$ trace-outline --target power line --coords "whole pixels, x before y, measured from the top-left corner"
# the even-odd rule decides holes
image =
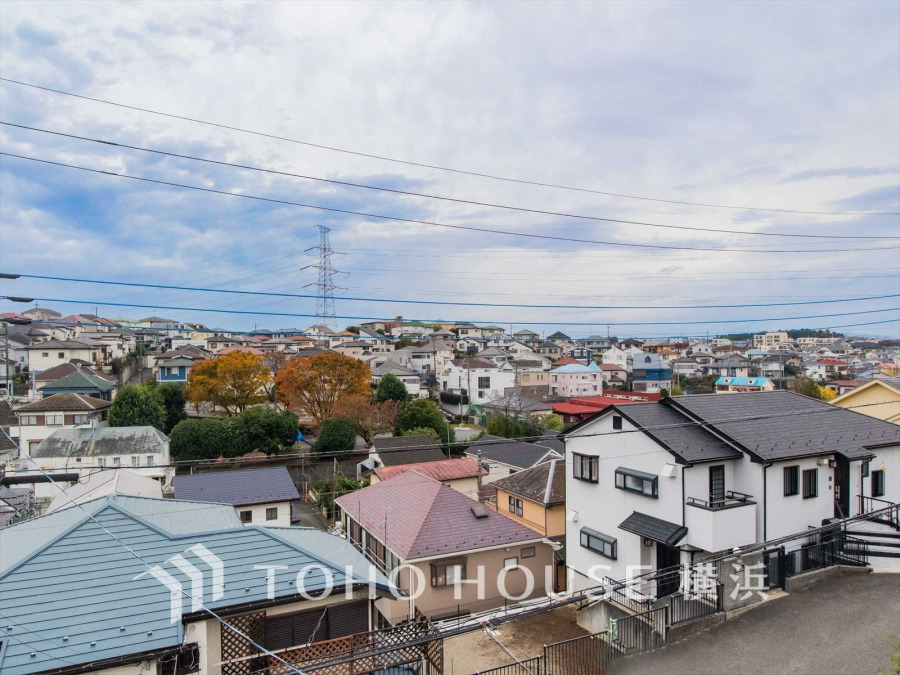
[[[742,308],[826,304],[898,298],[900,294],[881,295],[848,298],[774,303],[751,303],[728,305],[641,305],[625,306],[603,305],[552,305],[504,303],[483,303],[473,302],[417,300],[390,298],[345,297],[341,300],[380,303],[417,304],[451,306],[496,307],[513,308],[559,309],[648,310]],[[197,292],[303,299],[315,299],[328,305],[331,311],[327,314],[329,318],[334,317],[333,281],[330,295],[322,280],[322,273],[320,268],[320,281],[316,284],[321,294],[302,294],[193,287],[130,282],[126,282],[27,274],[17,274],[22,278],[96,284]],[[320,312],[320,303],[317,302],[316,316],[321,319],[326,315]],[[326,259],[318,264],[321,269],[329,263]],[[328,246],[329,256],[334,253]],[[327,231],[324,235],[327,246]]]
[[[893,240],[899,238],[894,236],[836,235],[804,234],[772,232],[760,232],[697,227],[636,221],[522,207],[428,194],[325,178],[223,161],[81,136],[8,122],[0,121],[0,124],[25,130],[158,155],[270,174],[356,188],[475,206],[492,208],[539,215],[569,218],[597,222],[711,233],[736,234],[751,236],[828,239],[874,240]]]
[[[632,248],[660,250],[682,250],[703,252],[770,253],[808,253],[880,251],[896,248],[900,249],[900,246],[840,249],[817,249],[813,251],[806,249],[774,249],[758,250],[743,248],[720,248],[630,243],[536,234],[471,226],[451,224],[355,211],[240,193],[219,190],[143,177],[121,174],[1,151],[0,155],[38,163],[83,171],[118,178],[239,198],[357,216],[382,220],[416,224],[452,229],[533,239],[605,245]]]
[[[900,307],[829,314],[800,316],[704,321],[682,321],[620,322],[602,321],[603,325],[616,326],[660,325],[708,325],[752,323],[830,318],[889,312],[900,312]],[[201,312],[256,316],[269,316],[299,318],[316,318],[315,314],[219,309],[209,309],[189,307],[106,302],[81,299],[77,300],[54,298],[34,297],[34,301],[66,303],[167,310]],[[543,322],[519,322],[495,319],[492,323],[516,325],[595,326],[600,320],[585,322],[565,322],[561,321]],[[353,320],[393,320],[389,317],[335,315],[334,319]],[[485,321],[472,321],[466,320],[455,323],[489,323]],[[411,321],[427,322],[429,319],[407,319]]]
[[[528,185],[628,199],[697,207],[812,215],[858,215],[862,216],[883,215],[900,215],[900,212],[850,211],[843,212],[769,208],[714,204],[638,196],[522,179],[518,179],[480,172],[457,169],[339,148],[241,128],[232,126],[115,102],[7,78],[0,78],[0,81],[103,104],[228,130],[356,156],[407,165],[511,183]]]

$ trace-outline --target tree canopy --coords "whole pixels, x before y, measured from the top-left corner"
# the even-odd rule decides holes
[[[562,419],[557,415],[552,413],[545,415],[517,415],[501,414],[493,415],[488,419],[487,430],[488,434],[505,438],[517,438],[538,437],[549,431],[561,431],[563,427]]]
[[[165,410],[165,424],[164,433],[169,434],[176,425],[181,421],[186,418],[185,405],[185,398],[182,385],[176,383],[165,383],[155,387],[154,391],[159,398]]]
[[[308,418],[317,426],[332,416],[335,405],[341,398],[357,394],[370,394],[370,371],[367,365],[361,361],[337,353],[328,352],[310,357],[293,359],[283,366],[276,378],[277,399],[296,412],[302,418]]]
[[[355,447],[356,439],[356,433],[351,421],[342,417],[334,417],[325,420],[322,424],[312,450],[315,454],[328,453],[351,453]]]
[[[427,399],[416,399],[406,404],[397,415],[395,422],[395,434],[401,435],[408,430],[425,427],[435,430],[442,442],[446,442],[448,438],[448,432],[452,443],[453,435],[437,405],[434,401]]]
[[[139,385],[125,385],[116,394],[110,408],[108,423],[113,427],[136,426],[152,426],[161,431],[165,431],[166,425],[166,410],[159,395],[151,388]]]
[[[231,415],[242,412],[247,406],[265,401],[272,374],[261,356],[241,351],[234,351],[215,358],[196,362],[189,372],[186,387],[187,398],[196,405],[204,401],[225,410],[226,414]]]
[[[391,373],[387,373],[382,376],[376,389],[374,397],[377,402],[381,402],[389,400],[398,401],[402,403],[406,402],[409,398],[409,394],[405,384],[395,375]]]
[[[293,444],[296,439],[298,426],[296,415],[289,411],[280,412],[262,407],[252,407],[238,415],[222,419],[209,418],[205,419],[188,418],[178,423],[171,432],[171,453],[179,459],[215,459],[221,456],[227,458],[239,457],[250,452],[259,451],[268,454],[274,454]]]
[[[233,434],[223,420],[215,419],[203,419],[189,418],[178,423],[172,431],[170,439],[170,450],[173,456],[179,460],[214,460],[221,456],[228,458],[236,457],[244,454],[245,449],[234,442]]]
[[[354,394],[339,399],[334,408],[334,415],[347,419],[353,424],[355,431],[367,444],[371,442],[376,434],[390,433],[393,428],[395,419],[402,405],[401,401],[389,400],[379,402],[373,401],[371,396],[367,394]]]

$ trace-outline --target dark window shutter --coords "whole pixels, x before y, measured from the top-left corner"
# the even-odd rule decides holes
[[[302,645],[312,642],[328,639],[328,618],[325,606],[318,610],[314,610],[293,615],[293,636],[295,641],[295,645]]]
[[[369,628],[368,615],[368,601],[362,601],[330,606],[328,612],[329,638],[332,639],[362,632],[367,632]]]
[[[292,616],[284,616],[282,617],[270,617],[266,619],[266,648],[270,650],[281,649],[294,646],[292,630]]]

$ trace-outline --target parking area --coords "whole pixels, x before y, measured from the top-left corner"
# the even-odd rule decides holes
[[[807,588],[768,602],[735,618],[665,648],[614,662],[611,671],[614,675],[657,673],[698,675],[792,673],[813,673],[819,675],[835,673],[892,673],[890,657],[900,633],[900,574],[845,574],[826,579]]]

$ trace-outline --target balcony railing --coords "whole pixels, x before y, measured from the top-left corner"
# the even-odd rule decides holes
[[[736,491],[726,491],[724,499],[714,500],[705,500],[691,496],[687,500],[687,504],[693,506],[710,510],[716,510],[737,507],[756,503],[751,495]]]

